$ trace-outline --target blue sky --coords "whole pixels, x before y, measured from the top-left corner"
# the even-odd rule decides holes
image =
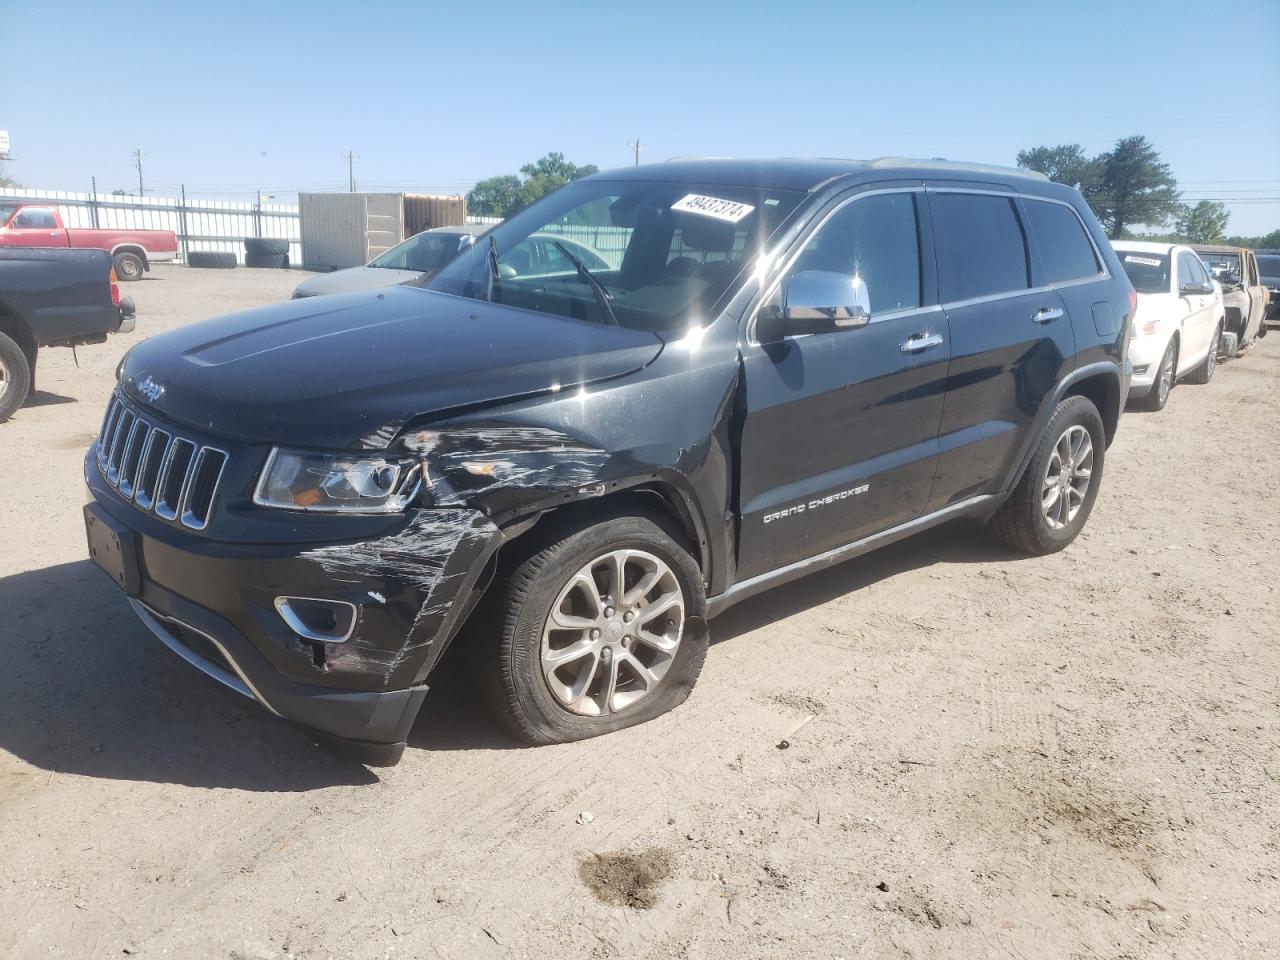
[[[182,182],[194,194],[251,196],[256,188],[279,194],[346,187],[346,151],[352,148],[361,188],[463,191],[479,177],[508,172],[552,149],[605,168],[632,162],[628,142],[640,137],[645,161],[685,155],[869,157],[890,154],[1011,163],[1021,147],[1077,141],[1096,153],[1126,134],[1146,134],[1163,153],[1189,198],[1250,198],[1233,204],[1229,232],[1256,234],[1280,227],[1280,188],[1280,2],[1195,3],[932,3],[778,2],[509,3],[309,2],[130,3],[126,7],[75,0],[0,0],[0,129],[10,130],[14,159],[4,171],[30,186],[84,190],[95,175],[101,190],[137,186],[130,153],[141,147],[148,189],[171,195]]]

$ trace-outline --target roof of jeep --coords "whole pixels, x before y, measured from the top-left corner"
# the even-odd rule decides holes
[[[595,174],[593,179],[610,180],[686,180],[695,183],[769,187],[777,189],[814,191],[837,179],[940,179],[988,182],[1016,178],[1026,185],[1048,186],[1050,181],[1044,175],[1023,169],[946,161],[886,157],[865,161],[820,158],[812,159],[785,158],[771,159],[678,158],[666,162],[619,168]]]

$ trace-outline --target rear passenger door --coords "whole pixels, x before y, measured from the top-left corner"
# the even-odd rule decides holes
[[[938,268],[939,292],[951,334],[951,355],[939,440],[939,458],[929,509],[935,510],[975,496],[1000,492],[1010,485],[1040,411],[1062,377],[1074,366],[1075,340],[1063,298],[1048,284],[1032,287],[1032,261],[1016,194],[998,190],[932,187],[928,191]]]

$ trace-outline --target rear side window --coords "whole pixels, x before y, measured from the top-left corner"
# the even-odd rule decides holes
[[[14,219],[12,226],[16,228],[55,229],[57,225],[52,211],[46,208],[38,208],[32,207],[22,209]]]
[[[1099,274],[1101,269],[1092,245],[1079,218],[1071,208],[1061,204],[1023,198],[1030,225],[1048,282],[1055,283],[1094,277]]]
[[[933,218],[942,302],[952,302],[1024,290],[1030,287],[1026,241],[1012,199],[1002,196],[954,193],[936,193],[931,195],[930,206]]]

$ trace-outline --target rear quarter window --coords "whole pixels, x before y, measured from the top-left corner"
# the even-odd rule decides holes
[[[1070,207],[1057,203],[1025,198],[1024,203],[1047,283],[1058,283],[1094,277],[1100,273],[1101,268],[1093,247],[1078,216]]]
[[[1030,286],[1026,243],[1022,227],[1011,198],[998,195],[952,193],[933,193],[930,199],[938,263],[940,291],[943,302],[953,302],[1025,290]]]

